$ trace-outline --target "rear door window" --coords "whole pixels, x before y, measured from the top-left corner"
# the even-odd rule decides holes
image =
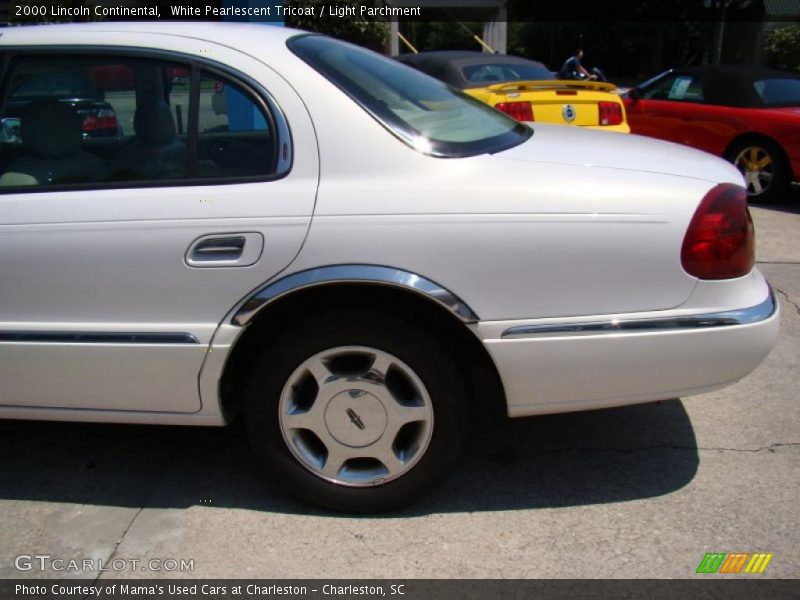
[[[269,115],[242,86],[227,78],[204,72],[200,79],[198,126],[198,161],[197,176],[205,178],[222,176],[258,174],[273,169],[276,160],[273,127]]]
[[[0,192],[13,191],[20,186],[33,190],[48,187],[82,185],[115,187],[168,182],[187,185],[196,180],[223,180],[260,179],[278,176],[277,143],[269,104],[248,86],[233,77],[178,60],[113,55],[97,56],[35,54],[14,56],[5,71],[0,100]]]

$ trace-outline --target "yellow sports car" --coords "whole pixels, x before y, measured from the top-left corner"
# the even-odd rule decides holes
[[[559,80],[541,63],[514,56],[467,51],[436,51],[399,55],[397,60],[436,78],[506,113],[520,121],[531,121],[590,127],[607,131],[630,133],[623,104],[614,84],[592,81]]]

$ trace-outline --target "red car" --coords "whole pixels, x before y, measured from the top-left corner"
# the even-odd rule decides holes
[[[684,144],[724,157],[736,165],[744,175],[751,200],[770,201],[785,195],[791,182],[800,180],[800,76],[770,69],[733,66],[704,66],[667,71],[628,91],[623,98],[632,133],[644,135]]]

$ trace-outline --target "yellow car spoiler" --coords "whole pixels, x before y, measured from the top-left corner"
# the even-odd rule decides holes
[[[530,91],[557,90],[562,89],[573,89],[602,92],[614,92],[617,88],[616,84],[594,81],[560,80],[541,80],[537,81],[519,81],[494,84],[481,89],[499,93]]]

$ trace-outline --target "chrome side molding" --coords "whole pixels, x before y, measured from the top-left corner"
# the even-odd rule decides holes
[[[558,323],[512,327],[502,333],[501,338],[506,339],[539,337],[562,337],[609,334],[624,332],[650,332],[707,328],[751,324],[768,319],[775,313],[777,306],[773,290],[770,286],[768,297],[762,303],[745,309],[672,317],[659,317],[643,319],[615,319],[604,321],[569,323]]]
[[[64,343],[69,344],[83,343],[100,344],[159,344],[163,345],[176,344],[199,344],[198,338],[188,333],[148,332],[137,333],[133,332],[52,332],[42,331],[38,332],[24,331],[0,331],[0,342]]]
[[[457,296],[437,283],[413,273],[389,267],[372,265],[345,264],[320,267],[294,273],[267,285],[256,292],[241,305],[232,318],[232,323],[236,325],[246,325],[256,313],[270,303],[291,292],[308,287],[333,283],[368,283],[405,288],[428,298],[445,307],[466,323],[473,323],[479,320],[476,314]]]

